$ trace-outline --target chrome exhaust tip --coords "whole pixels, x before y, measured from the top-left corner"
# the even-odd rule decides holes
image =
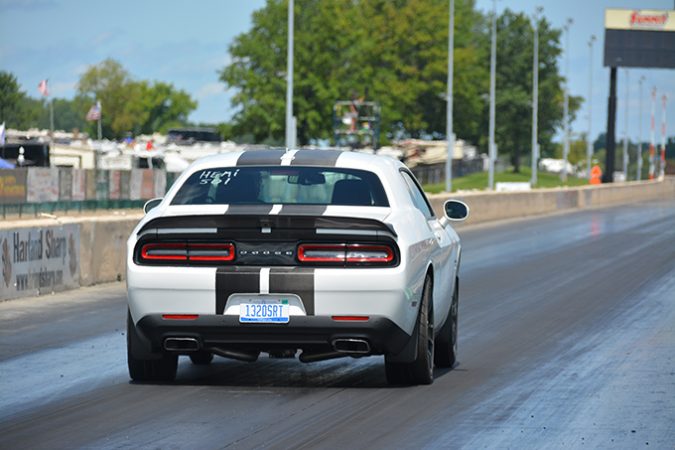
[[[169,337],[164,340],[164,349],[168,351],[183,352],[194,352],[200,350],[200,345],[198,340],[194,338],[188,337]]]
[[[370,345],[367,340],[361,339],[342,338],[340,339],[335,339],[332,343],[333,348],[337,352],[343,353],[358,354],[366,354],[371,352]]]

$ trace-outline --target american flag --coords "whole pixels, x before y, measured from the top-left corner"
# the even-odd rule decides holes
[[[49,94],[48,87],[47,85],[48,81],[47,79],[43,79],[38,85],[38,89],[43,96],[48,96]]]
[[[100,102],[96,102],[96,104],[91,107],[86,116],[86,120],[91,121],[93,121],[100,120],[101,116],[101,106]]]

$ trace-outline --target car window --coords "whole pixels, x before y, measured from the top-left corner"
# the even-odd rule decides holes
[[[374,173],[363,170],[313,167],[292,167],[288,166],[266,167],[232,167],[205,169],[193,173],[180,188],[172,202],[175,205],[200,204],[301,204],[324,205],[380,206],[390,206],[379,178]]]
[[[422,190],[414,179],[409,173],[405,171],[400,172],[404,180],[410,194],[413,202],[416,207],[423,213],[425,217],[430,218],[434,217],[434,213],[427,200]]]

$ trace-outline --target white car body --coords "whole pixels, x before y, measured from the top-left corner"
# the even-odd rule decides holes
[[[316,150],[271,151],[258,150],[210,156],[194,162],[176,181],[160,204],[148,212],[133,231],[127,243],[127,277],[130,324],[138,338],[130,347],[130,373],[132,361],[152,361],[166,354],[186,354],[196,351],[254,361],[259,351],[285,350],[288,355],[302,348],[301,360],[310,361],[335,357],[385,354],[391,363],[409,363],[418,353],[413,344],[425,281],[431,277],[434,330],[441,330],[449,316],[459,268],[461,244],[447,217],[435,218],[426,198],[427,210],[416,205],[407,182],[414,178],[403,164],[393,159],[358,153]],[[172,204],[182,186],[194,174],[210,177],[210,170],[230,168],[236,176],[238,168],[285,167],[346,169],[371,172],[380,181],[389,206],[273,204],[253,205],[211,204]],[[139,248],[147,241],[149,256],[156,244],[160,255],[163,236],[181,236],[181,242],[217,238],[227,235],[233,243],[234,260],[226,264],[176,265],[171,263],[158,265],[143,264]],[[352,249],[352,239],[370,243],[353,243],[354,252],[382,242],[394,249],[396,265],[340,267],[299,263],[299,242],[307,242],[308,256],[315,238],[320,241],[335,241]],[[289,304],[287,324],[239,323],[240,305],[248,298],[264,299],[285,294]],[[286,241],[282,249],[280,235],[291,235],[303,233]],[[212,332],[224,319],[222,334]],[[211,331],[201,335],[200,324]],[[215,189],[221,189],[219,174]],[[266,255],[274,262],[266,266]]]

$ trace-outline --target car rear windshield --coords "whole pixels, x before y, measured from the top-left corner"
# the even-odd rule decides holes
[[[374,173],[362,170],[333,168],[279,166],[277,167],[236,167],[204,169],[192,174],[180,188],[171,204],[177,205],[226,204],[302,204],[321,205],[390,206],[380,180]]]

